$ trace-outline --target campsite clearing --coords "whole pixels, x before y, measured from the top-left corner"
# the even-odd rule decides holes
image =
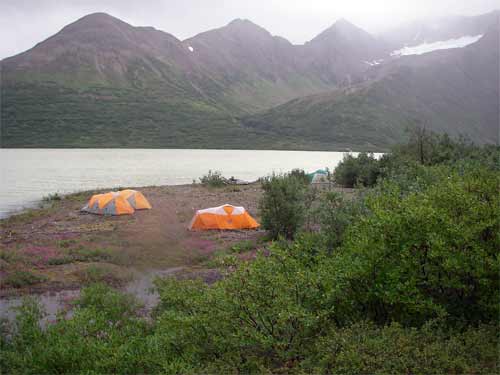
[[[80,212],[81,208],[92,195],[101,191],[77,193],[49,202],[44,208],[30,210],[0,221],[0,296],[5,296],[64,289],[77,288],[88,282],[101,281],[119,285],[144,272],[182,266],[186,274],[204,275],[212,265],[212,256],[233,248],[244,249],[235,254],[243,259],[251,258],[261,242],[264,232],[260,230],[236,231],[188,231],[189,223],[197,210],[226,203],[244,206],[252,216],[259,220],[257,206],[262,193],[259,183],[242,186],[229,186],[217,189],[194,185],[151,187],[140,188],[154,209],[138,211],[133,215],[115,216],[99,216]]]

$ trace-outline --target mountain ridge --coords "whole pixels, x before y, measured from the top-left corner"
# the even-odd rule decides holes
[[[409,57],[389,59],[390,45],[343,19],[338,20],[330,27],[303,45],[295,45],[246,19],[236,19],[221,28],[206,31],[184,40],[151,27],[133,26],[105,13],[94,13],[81,18],[63,28],[59,32],[25,52],[1,61],[3,74],[2,87],[2,132],[1,147],[170,147],[299,148],[324,149],[339,147],[340,143],[328,143],[319,136],[304,138],[293,131],[255,126],[248,126],[248,116],[297,100],[301,102],[311,95],[328,95],[333,90],[345,97],[353,94],[356,90],[393,73],[392,66],[420,60]],[[404,116],[395,116],[403,122],[387,128],[394,133],[386,135],[390,142],[357,142],[363,147],[379,149],[402,137],[401,128],[405,125]],[[383,58],[389,60],[380,65],[367,62]],[[439,58],[424,56],[432,64],[439,63]],[[364,139],[377,136],[377,132],[368,132]],[[349,142],[342,142],[341,147],[349,147]]]

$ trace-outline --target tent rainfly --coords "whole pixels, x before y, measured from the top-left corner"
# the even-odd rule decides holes
[[[126,199],[131,206],[136,210],[149,209],[153,208],[152,207],[148,201],[142,193],[138,191],[129,189],[125,189],[127,190],[122,190],[118,192],[122,197]]]
[[[309,179],[311,183],[323,183],[328,182],[328,172],[325,170],[319,169],[309,174],[307,174],[307,176]]]
[[[135,210],[129,203],[126,199],[117,192],[109,192],[109,193],[93,195],[89,201],[88,204],[83,207],[82,210],[90,213],[102,215],[118,215],[133,214]]]
[[[221,206],[204,209],[196,211],[195,215],[192,220],[189,226],[189,230],[208,230],[212,229],[225,230],[254,229],[258,228],[260,225],[247,212],[244,207],[226,204]]]

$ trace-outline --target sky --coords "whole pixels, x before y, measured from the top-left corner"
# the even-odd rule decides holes
[[[311,39],[340,18],[344,18],[369,32],[376,34],[416,19],[440,17],[450,15],[476,15],[500,8],[500,0],[305,0],[0,0],[0,59],[22,52],[56,33],[66,25],[89,13],[98,12],[105,12],[136,26],[151,26],[170,33],[182,40],[207,30],[223,26],[236,18],[246,18],[263,27],[275,35],[282,36],[294,43],[299,44]]]

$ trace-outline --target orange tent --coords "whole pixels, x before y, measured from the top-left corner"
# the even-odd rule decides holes
[[[82,210],[91,213],[103,215],[116,215],[133,214],[135,210],[134,209],[125,198],[118,193],[114,192],[109,192],[109,193],[93,195],[86,206],[83,207]]]
[[[226,204],[222,206],[198,210],[192,220],[189,227],[190,230],[205,230],[212,229],[227,230],[250,229],[254,229],[260,226],[247,212],[244,207],[234,206]]]
[[[152,208],[149,202],[148,201],[141,192],[135,190],[127,189],[126,190],[122,190],[118,192],[122,197],[126,199],[133,208],[137,210],[146,209],[150,209]]]

